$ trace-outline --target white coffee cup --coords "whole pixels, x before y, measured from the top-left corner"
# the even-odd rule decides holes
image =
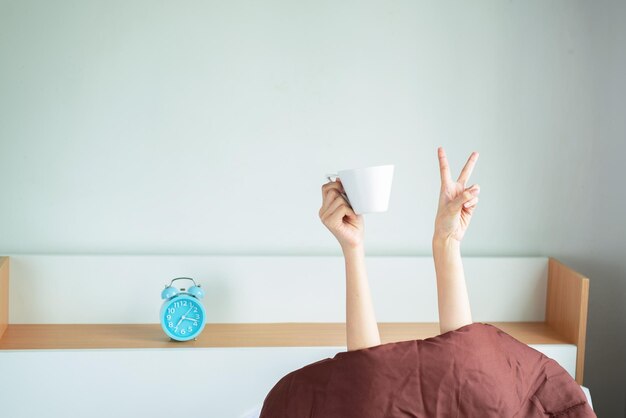
[[[341,170],[334,174],[327,174],[326,177],[330,182],[334,176],[340,179],[346,193],[346,199],[356,214],[384,212],[388,210],[389,201],[394,169],[394,165],[382,165],[362,168]]]

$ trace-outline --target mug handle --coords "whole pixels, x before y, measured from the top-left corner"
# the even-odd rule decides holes
[[[328,181],[332,182],[333,180],[331,179],[332,177],[339,178],[338,174],[330,173],[332,174],[326,174],[325,176],[328,180]],[[350,206],[351,208],[352,206],[346,193],[345,192],[340,194],[342,194],[342,195]]]

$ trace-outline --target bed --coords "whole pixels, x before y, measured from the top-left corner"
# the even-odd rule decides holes
[[[253,414],[275,381],[290,371],[345,350],[344,263],[340,256],[155,256],[11,255],[0,259],[0,367],[5,378],[0,383],[0,414],[15,417],[64,416],[70,407],[96,417],[137,414],[159,417],[179,413],[238,418]],[[493,324],[557,361],[582,385],[584,374],[584,355],[589,280],[551,257],[471,257],[464,260],[474,321]],[[429,337],[438,334],[434,268],[430,257],[368,257],[366,262],[383,343]],[[179,275],[193,277],[203,285],[207,296],[203,301],[210,321],[198,340],[179,344],[169,341],[156,324],[161,301],[159,295],[164,285]]]

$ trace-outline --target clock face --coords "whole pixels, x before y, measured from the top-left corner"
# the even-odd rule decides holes
[[[205,312],[201,303],[193,297],[189,296],[179,296],[165,302],[162,309],[161,316],[161,322],[164,330],[171,338],[182,341],[189,340],[195,338],[204,327],[205,317]]]

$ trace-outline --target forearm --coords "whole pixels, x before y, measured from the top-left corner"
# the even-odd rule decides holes
[[[433,256],[435,265],[438,295],[438,301],[440,332],[444,333],[472,323],[469,299],[467,291],[460,250],[460,242],[451,238],[444,239],[438,238],[433,238]]]
[[[347,347],[349,351],[380,345],[380,338],[369,287],[365,264],[365,258],[363,245],[356,247],[343,250],[345,260],[346,278],[346,319]]]

